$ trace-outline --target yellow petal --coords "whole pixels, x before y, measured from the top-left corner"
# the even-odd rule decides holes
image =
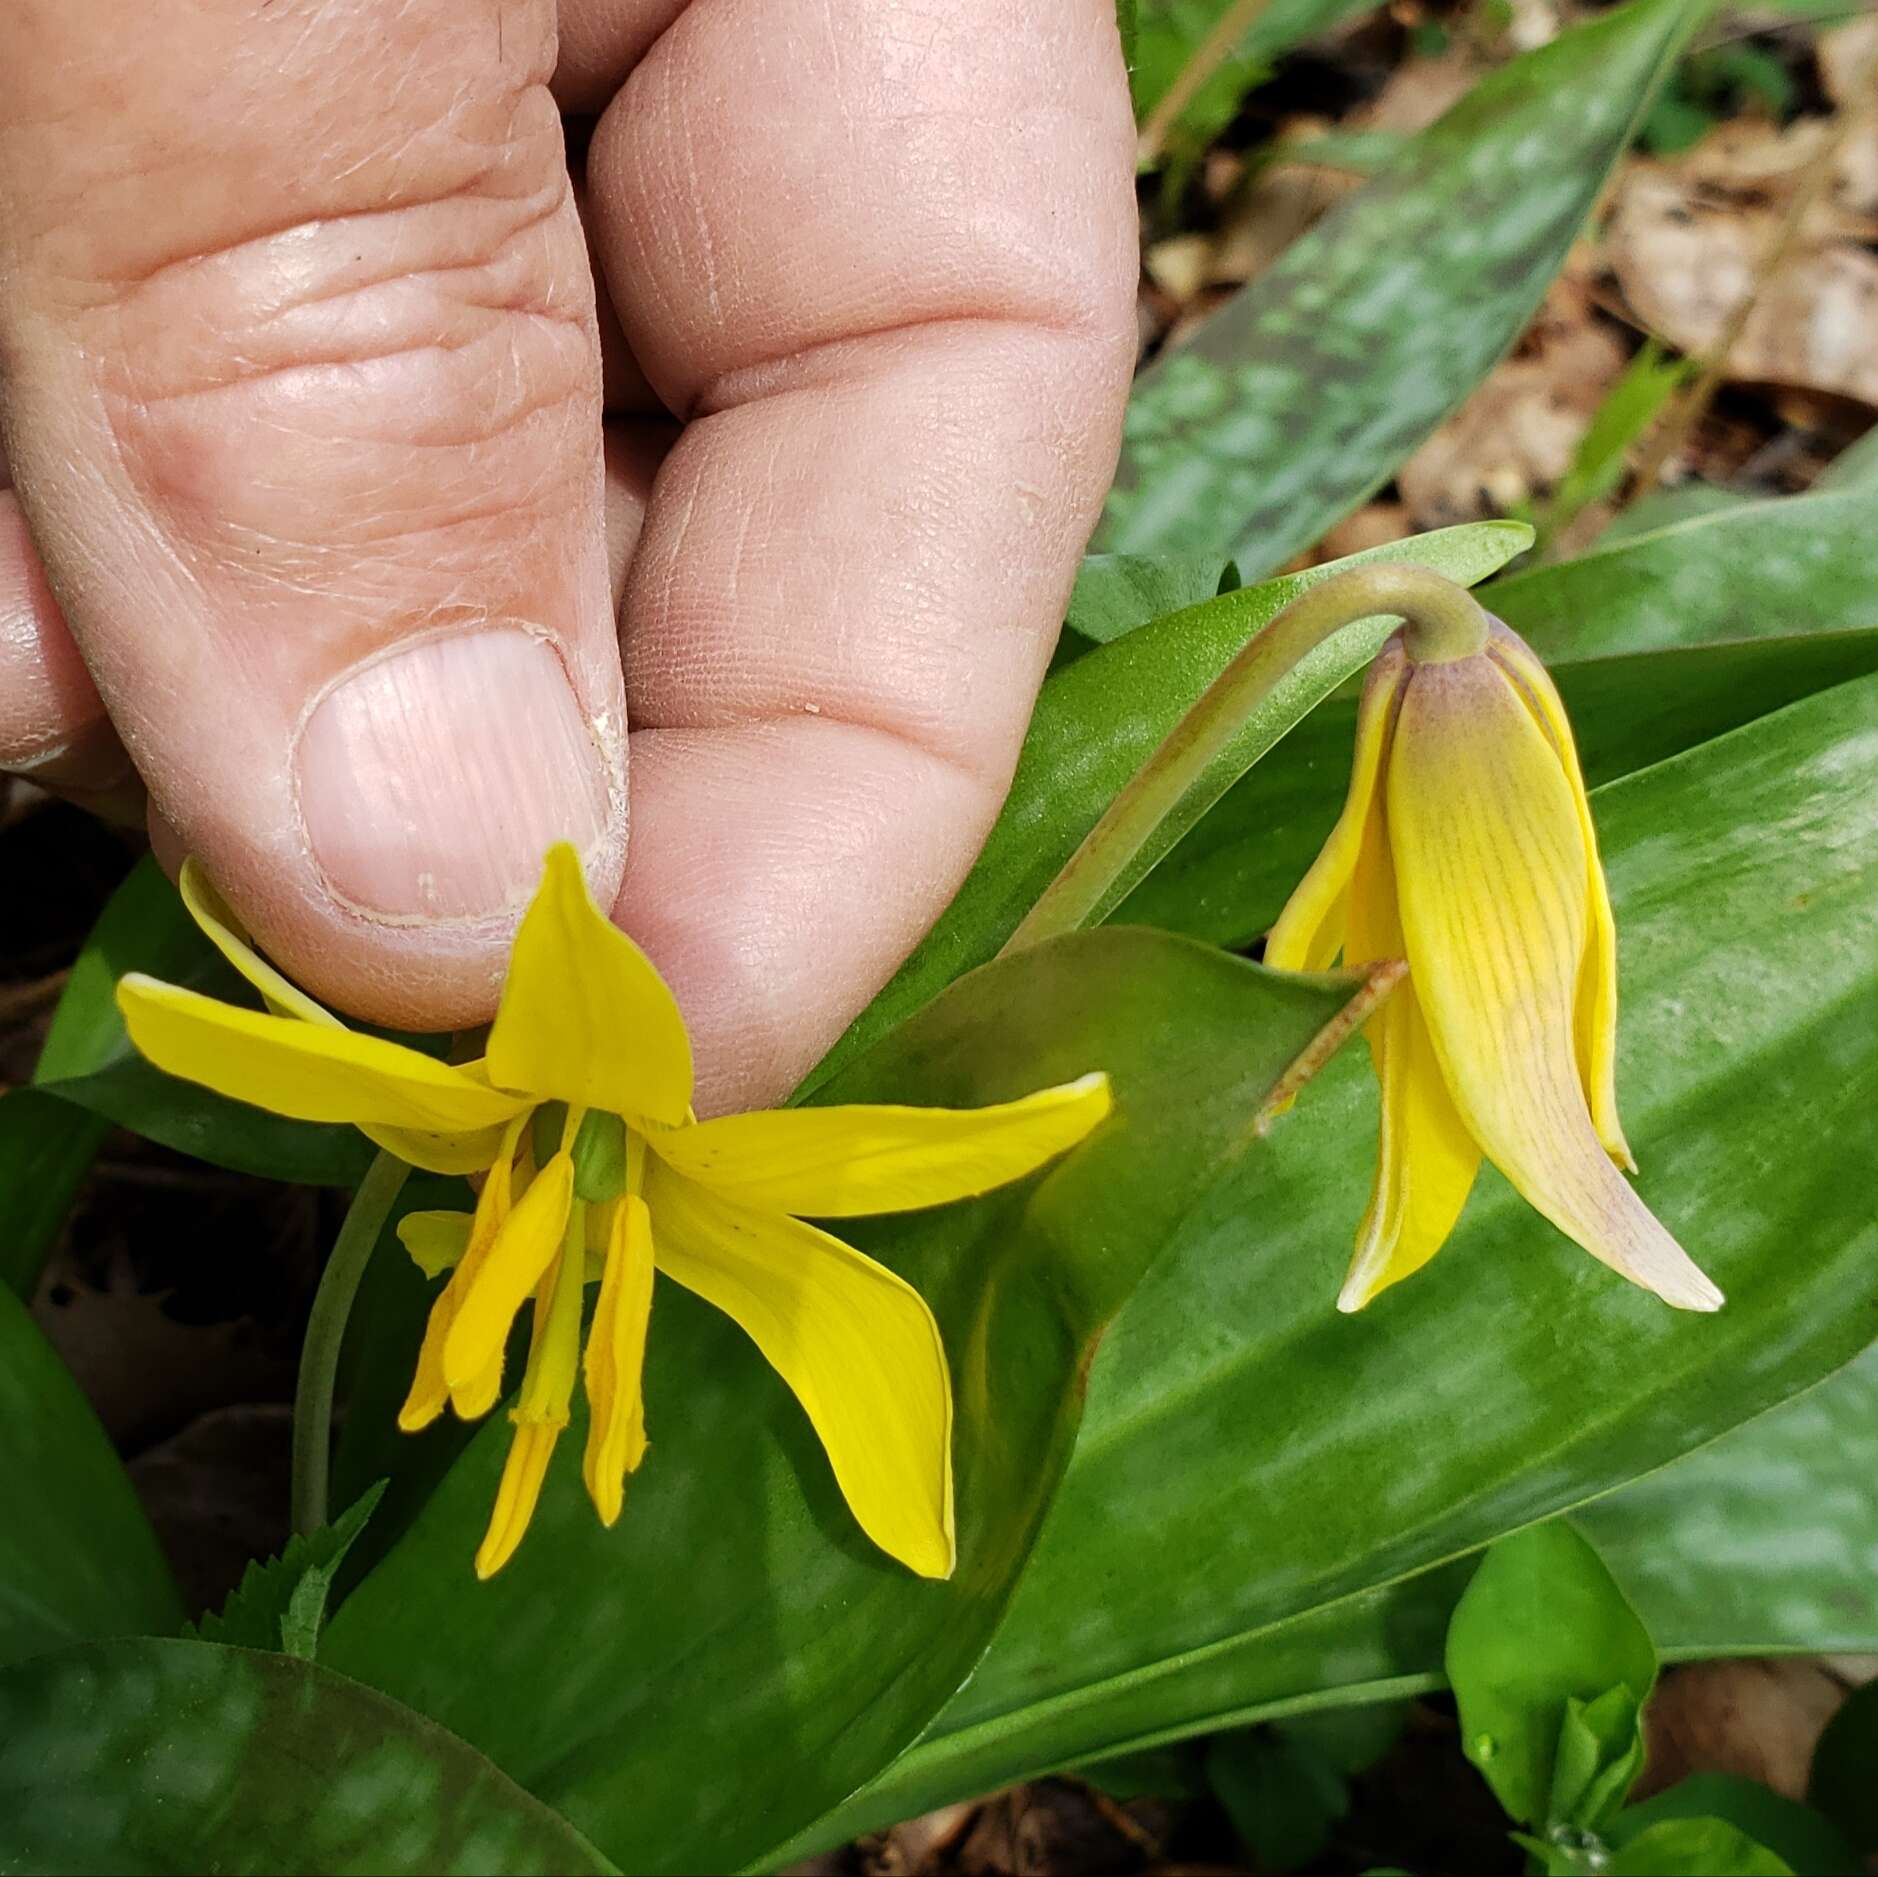
[[[194,856],[184,859],[177,882],[180,895],[193,920],[226,960],[262,998],[273,1015],[288,1016],[334,1028],[345,1028],[340,1020],[261,957],[244,925],[220,894]]]
[[[654,1258],[649,1210],[640,1195],[629,1192],[613,1209],[612,1234],[585,1354],[585,1385],[591,1412],[582,1475],[601,1522],[610,1527],[621,1513],[625,1475],[638,1467],[646,1450],[642,1377],[653,1290]]]
[[[1552,743],[1491,660],[1480,657],[1418,667],[1404,692],[1389,763],[1386,810],[1411,976],[1446,1083],[1467,1129],[1528,1201],[1593,1255],[1679,1308],[1715,1309],[1721,1296],[1632,1191],[1607,1156],[1592,1124],[1576,1060],[1575,1006],[1589,922],[1587,854],[1570,786]]]
[[[841,1241],[784,1215],[735,1207],[654,1161],[647,1178],[658,1268],[735,1319],[798,1396],[827,1452],[838,1484],[861,1527],[876,1544],[924,1577],[947,1578],[955,1563],[952,1499],[950,1381],[939,1330],[923,1300],[907,1283]]]
[[[1012,1102],[970,1110],[885,1106],[803,1108],[732,1115],[646,1136],[650,1149],[674,1169],[740,1206],[825,1217],[886,1213],[937,1205],[982,1193],[1025,1175],[1083,1139],[1113,1107],[1107,1077],[1093,1074]]]
[[[498,1230],[486,1259],[466,1284],[442,1351],[444,1375],[453,1391],[476,1381],[500,1355],[516,1314],[559,1252],[570,1216],[573,1170],[570,1155],[558,1152],[532,1182]]]
[[[397,1234],[404,1249],[428,1278],[435,1279],[459,1264],[469,1246],[473,1219],[471,1214],[452,1210],[412,1211],[398,1221]]]
[[[477,1578],[487,1580],[507,1563],[521,1542],[536,1509],[546,1471],[561,1430],[559,1426],[540,1422],[517,1423],[489,1526],[474,1560]]]
[[[345,1024],[261,957],[245,927],[192,856],[183,861],[178,883],[181,896],[192,918],[225,959],[261,997],[271,1013],[344,1031]],[[421,1131],[385,1126],[366,1126],[361,1129],[373,1142],[414,1167],[447,1175],[467,1174],[488,1167],[494,1155],[497,1136],[495,1129],[481,1129],[462,1134]]]
[[[1381,1092],[1381,1121],[1378,1166],[1371,1200],[1359,1230],[1356,1252],[1337,1302],[1340,1310],[1354,1313],[1385,1289],[1423,1267],[1445,1243],[1459,1217],[1477,1175],[1481,1154],[1448,1095],[1411,983],[1400,985],[1370,1025],[1370,1043]]]
[[[138,973],[119,980],[116,999],[133,1043],[156,1067],[229,1096],[295,1119],[453,1133],[498,1127],[525,1105],[522,1098],[499,1092],[460,1070],[393,1042],[339,1028],[237,1008]]]
[[[1611,1159],[1633,1173],[1637,1168],[1619,1121],[1614,1083],[1617,1015],[1617,967],[1615,922],[1598,848],[1595,827],[1572,731],[1563,702],[1540,660],[1516,634],[1496,623],[1489,653],[1510,672],[1556,746],[1573,795],[1588,859],[1590,930],[1578,987],[1575,1020],[1576,1051],[1594,1125]]]
[[[594,906],[575,850],[563,842],[549,852],[541,886],[520,924],[499,1009],[490,1033],[486,1061],[494,1083],[585,1107],[676,1125],[687,1117],[692,1087],[691,1047],[672,993],[643,953]]]
[[[1360,703],[1352,776],[1344,807],[1326,843],[1287,903],[1267,939],[1263,962],[1276,969],[1319,972],[1330,967],[1345,948],[1349,886],[1377,794],[1397,697],[1408,664],[1399,640],[1393,638],[1371,666]]]

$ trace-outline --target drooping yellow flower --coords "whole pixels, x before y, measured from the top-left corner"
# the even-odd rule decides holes
[[[505,1347],[516,1315],[532,1301],[532,1341],[511,1414],[516,1430],[476,1569],[485,1578],[507,1562],[526,1530],[579,1381],[590,1406],[583,1478],[601,1519],[611,1525],[646,1446],[641,1380],[655,1269],[727,1312],[786,1380],[810,1417],[854,1516],[876,1544],[924,1576],[947,1577],[954,1566],[950,1379],[938,1328],[920,1295],[898,1276],[796,1215],[830,1218],[923,1208],[978,1194],[1026,1174],[1082,1139],[1110,1110],[1108,1084],[1101,1074],[978,1111],[858,1105],[693,1118],[690,1043],[674,997],[647,959],[592,903],[574,850],[558,846],[519,928],[484,1058],[458,1067],[345,1027],[265,963],[193,864],[184,868],[183,893],[199,924],[270,1006],[263,1015],[135,974],[117,992],[132,1042],[163,1070],[293,1118],[352,1123],[413,1164],[451,1172],[487,1169],[474,1214],[413,1213],[399,1227],[407,1248],[430,1275],[452,1274],[434,1303],[400,1425],[420,1429],[450,1404],[464,1418],[485,1415],[501,1397]],[[591,1273],[600,1280],[582,1355],[583,1296]]]
[[[1352,1312],[1430,1260],[1454,1227],[1485,1154],[1537,1210],[1605,1264],[1679,1308],[1715,1310],[1723,1297],[1621,1177],[1635,1167],[1617,1118],[1614,1077],[1617,998],[1615,929],[1586,792],[1562,700],[1531,648],[1496,620],[1482,649],[1468,656],[1416,658],[1409,634],[1392,637],[1371,669],[1360,707],[1353,777],[1341,818],[1269,935],[1266,962],[1298,971],[1406,958],[1409,975],[1367,1028],[1383,1106],[1376,1180],[1338,1307]]]

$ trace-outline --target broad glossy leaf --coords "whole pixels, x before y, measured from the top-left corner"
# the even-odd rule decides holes
[[[1516,1822],[1594,1828],[1600,1817],[1578,1813],[1580,1795],[1601,1766],[1621,1765],[1628,1782],[1642,1762],[1641,1708],[1656,1679],[1657,1654],[1640,1619],[1592,1546],[1563,1520],[1554,1519],[1509,1535],[1489,1547],[1455,1608],[1446,1641],[1445,1668],[1459,1711],[1463,1749]]]
[[[1441,531],[1229,594],[1143,627],[1055,672],[1044,686],[1006,803],[969,878],[927,937],[809,1079],[813,1088],[965,971],[993,956],[1127,780],[1243,645],[1304,587],[1348,566],[1382,560],[1426,566],[1470,587],[1526,549],[1531,531],[1517,523],[1485,523]],[[1372,654],[1386,632],[1378,621],[1367,652],[1350,633],[1312,664],[1320,697]],[[1222,762],[1249,762],[1257,737],[1229,748]]]
[[[1790,1799],[1751,1779],[1717,1772],[1695,1773],[1650,1799],[1629,1807],[1602,1833],[1613,1846],[1622,1848],[1653,1826],[1672,1819],[1717,1819],[1731,1825],[1805,1877],[1859,1877],[1859,1859],[1844,1837],[1822,1813]],[[1878,1759],[1867,1758],[1862,1768],[1864,1789],[1869,1793],[1871,1772]]]
[[[113,895],[81,952],[53,1021],[34,1079],[39,1090],[169,1147],[232,1170],[301,1183],[351,1185],[361,1177],[373,1151],[353,1129],[289,1121],[163,1074],[134,1052],[112,999],[116,982],[126,971],[141,971],[233,1002],[252,1004],[252,996],[191,923],[173,886],[147,855]]]
[[[842,1224],[844,1233],[918,1285],[942,1325],[957,1395],[958,1569],[950,1584],[923,1583],[873,1549],[855,1528],[799,1407],[730,1322],[666,1282],[655,1297],[646,1386],[651,1450],[615,1531],[602,1531],[578,1486],[579,1419],[557,1457],[535,1526],[513,1563],[484,1586],[470,1576],[469,1557],[487,1519],[508,1429],[498,1421],[479,1435],[401,1542],[343,1606],[327,1631],[321,1657],[441,1719],[576,1822],[614,1859],[634,1870],[725,1869],[754,1859],[880,1768],[964,1680],[1004,1609],[1076,1434],[1085,1366],[1110,1319],[1201,1192],[1247,1141],[1248,1123],[1277,1076],[1350,995],[1348,983],[1284,978],[1167,935],[1109,930],[1053,941],[969,976],[827,1089],[828,1099],[977,1105],[1104,1067],[1115,1084],[1117,1113],[1081,1148],[1025,1184],[954,1209]]]
[[[1799,497],[1747,505],[1587,557],[1494,582],[1480,596],[1546,656],[1571,711],[1589,781],[1611,781],[1821,689],[1878,669],[1878,562],[1868,496],[1852,486],[1845,495]],[[1316,712],[1236,786],[1141,885],[1115,916],[1241,946],[1265,930],[1321,844],[1342,804],[1354,734],[1355,699],[1339,697]]]
[[[71,1375],[12,1292],[0,1286],[0,1508],[0,1664],[83,1638],[174,1630],[184,1615],[168,1571],[118,1458]]]
[[[1855,483],[1845,488],[1736,506],[1619,542],[1583,556],[1498,580],[1481,596],[1484,603],[1521,633],[1545,659],[1584,657],[1734,639],[1759,639],[1878,626],[1878,551],[1871,492]]]
[[[1455,1578],[1382,1592],[1394,1580],[1640,1476],[1818,1380],[1878,1336],[1878,1231],[1868,1201],[1878,1166],[1870,1118],[1878,1083],[1878,679],[1835,689],[1599,792],[1597,803],[1618,915],[1625,994],[1618,1083],[1647,1198],[1730,1294],[1725,1310],[1704,1319],[1664,1310],[1573,1249],[1490,1176],[1435,1264],[1351,1319],[1329,1309],[1369,1183],[1376,1104],[1368,1067],[1348,1051],[1185,1227],[1105,1342],[1075,1463],[1010,1614],[978,1672],[912,1753],[825,1829],[833,1837],[1043,1768],[1324,1698],[1371,1699],[1428,1685]],[[1585,1523],[1664,1640],[1697,1640],[1702,1571],[1680,1622],[1662,1617],[1662,1588],[1635,1571],[1654,1534],[1614,1543],[1592,1507]],[[1769,1603],[1758,1639],[1802,1645],[1780,1604],[1781,1537],[1773,1514],[1762,1552]],[[1843,1567],[1868,1557],[1877,1515],[1868,1495]],[[1878,1621],[1867,1604],[1843,1616],[1850,1647]],[[1686,1529],[1706,1536],[1719,1516],[1699,1492]],[[1835,1594],[1796,1592],[1801,1626]]]
[[[0,1281],[20,1297],[29,1299],[111,1123],[31,1087],[11,1089],[0,1100]]]
[[[93,1644],[59,1651],[0,1673],[0,1870],[54,1873],[495,1873],[552,1877],[613,1869],[575,1830],[436,1723],[313,1663],[200,1641],[150,1639]]]
[[[1663,74],[1703,8],[1698,0],[1635,0],[1493,73],[1383,173],[1345,201],[1197,331],[1141,374],[1130,408],[1120,468],[1096,546],[1124,552],[1215,551],[1236,557],[1249,579],[1282,565],[1383,482],[1474,387],[1522,329],[1563,259]]]
[[[1652,1825],[1619,1849],[1602,1868],[1613,1877],[1794,1877],[1790,1865],[1728,1822],[1712,1818],[1677,1818]]]

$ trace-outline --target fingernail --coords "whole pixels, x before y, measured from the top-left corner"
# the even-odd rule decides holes
[[[605,831],[611,809],[604,759],[578,705],[562,662],[547,642],[521,629],[484,628],[425,640],[361,668],[321,699],[304,726],[296,759],[301,811],[315,861],[337,896],[381,917],[436,920],[487,915],[522,902],[537,882],[547,847],[565,838],[584,850]]]

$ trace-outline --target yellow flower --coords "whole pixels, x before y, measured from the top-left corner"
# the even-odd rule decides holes
[[[563,844],[548,854],[543,881],[519,928],[484,1059],[457,1067],[345,1027],[266,964],[193,864],[184,868],[183,892],[199,924],[269,1004],[266,1015],[138,975],[126,976],[117,995],[132,1041],[163,1070],[300,1120],[351,1123],[414,1164],[454,1172],[487,1169],[474,1214],[413,1213],[399,1227],[407,1248],[432,1276],[453,1269],[432,1310],[401,1425],[419,1429],[449,1405],[466,1418],[488,1413],[502,1393],[504,1350],[515,1317],[532,1298],[532,1342],[511,1415],[516,1431],[476,1570],[485,1578],[506,1563],[525,1532],[580,1378],[591,1410],[583,1476],[600,1518],[610,1526],[646,1446],[641,1380],[655,1268],[732,1316],[793,1389],[823,1442],[840,1488],[869,1538],[923,1576],[948,1577],[954,1565],[950,1379],[938,1329],[925,1303],[903,1279],[795,1215],[841,1217],[922,1208],[981,1193],[1026,1174],[1083,1138],[1110,1110],[1108,1082],[1099,1074],[989,1109],[835,1106],[694,1119],[690,1043],[675,1000],[649,961],[591,902],[575,852]],[[600,1280],[581,1361],[583,1294],[592,1270]]]
[[[1636,1170],[1618,1121],[1615,1098],[1616,958],[1614,923],[1575,747],[1560,697],[1530,647],[1496,621],[1484,648],[1471,656],[1416,660],[1403,633],[1390,640],[1371,670],[1360,708],[1354,771],[1343,815],[1269,936],[1266,962],[1297,971],[1406,958],[1410,973],[1367,1030],[1383,1100],[1379,1168],[1338,1307],[1351,1312],[1429,1261],[1452,1231],[1485,1154],[1531,1205],[1597,1258],[1678,1308],[1715,1310],[1723,1298],[1617,1171]]]

